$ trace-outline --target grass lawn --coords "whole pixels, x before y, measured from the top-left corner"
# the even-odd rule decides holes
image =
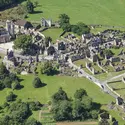
[[[14,90],[14,93],[18,95],[17,99],[18,98],[19,98],[25,101],[27,101],[29,97],[30,99],[28,100],[38,100],[42,103],[47,103],[48,100],[50,100],[52,95],[57,91],[59,87],[63,87],[63,88],[67,93],[70,96],[68,97],[73,97],[74,94],[76,90],[80,88],[84,88],[87,92],[89,96],[93,98],[93,101],[103,104],[106,104],[114,100],[112,97],[106,94],[102,93],[100,89],[95,85],[86,79],[84,78],[75,78],[69,77],[63,76],[65,77],[59,76],[45,76],[41,75],[39,76],[43,82],[47,84],[45,87],[36,89],[34,87],[33,89],[32,82],[34,77],[32,76],[34,75],[28,75],[26,76],[22,76],[19,78],[24,79],[21,83],[25,87],[20,90]],[[1,91],[0,90],[0,94],[1,102],[0,103],[3,103],[5,100],[6,95],[9,89],[5,89]]]
[[[44,34],[45,36],[49,36],[53,39],[52,40],[54,44],[58,38],[59,40],[59,36],[62,34],[63,30],[60,28],[53,28],[46,30],[41,33]]]
[[[115,48],[110,49],[117,57],[119,53],[120,54],[121,51],[124,50],[125,52],[125,47],[122,47],[118,49],[113,49]]]
[[[57,0],[50,1],[52,0],[36,0],[39,2],[39,6],[35,9],[36,13],[32,14],[30,14],[28,20],[34,21],[32,20],[40,21],[41,17],[50,18],[57,21],[59,14],[65,13],[69,15],[71,19],[71,23],[83,22],[87,24],[101,24],[120,25],[125,25],[125,18],[124,14],[125,10],[125,1],[123,0],[94,0],[96,1],[90,0],[78,0],[80,1],[72,0],[65,0],[61,1]],[[34,0],[33,0],[31,1],[36,1]]]

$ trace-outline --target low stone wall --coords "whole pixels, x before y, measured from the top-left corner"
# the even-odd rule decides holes
[[[92,66],[92,71],[88,66],[86,62],[86,68],[94,75],[95,75],[94,68]]]
[[[112,92],[118,96],[120,96],[118,97],[122,96],[115,91],[106,83],[107,89],[108,87],[111,91]]]
[[[106,70],[97,62],[98,67],[104,71],[104,72],[108,73],[108,71]]]

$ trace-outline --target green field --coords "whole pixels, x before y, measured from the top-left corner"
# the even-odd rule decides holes
[[[71,19],[71,23],[83,22],[87,24],[100,24],[119,25],[125,25],[125,12],[125,1],[123,0],[78,0],[80,1],[72,0],[61,0],[63,1],[56,0],[50,1],[52,0],[37,0],[39,2],[39,6],[35,9],[36,13],[29,15],[29,16],[28,20],[33,21],[35,20],[39,22],[42,17],[49,18],[50,18],[57,21],[59,14],[65,13],[69,15]],[[31,0],[34,1],[36,1],[35,0]]]
[[[106,104],[114,100],[113,98],[106,94],[102,93],[100,89],[95,85],[87,80],[88,79],[82,78],[75,78],[63,76],[46,76],[40,75],[41,80],[48,85],[44,86],[46,87],[39,88],[37,89],[33,88],[32,83],[34,76],[32,75],[28,75],[26,76],[22,76],[19,78],[24,79],[21,83],[21,84],[25,87],[20,90],[14,90],[14,93],[18,95],[18,98],[23,99],[21,100],[27,101],[29,97],[30,100],[38,100],[42,103],[47,103],[51,98],[52,94],[53,94],[57,91],[59,87],[63,87],[63,88],[67,93],[70,97],[73,97],[73,95],[77,89],[82,88],[84,88],[87,92],[89,96],[93,98],[93,101],[103,104]],[[3,103],[5,100],[6,95],[9,89],[5,89],[1,91],[0,92],[0,96],[1,100],[0,103]]]
[[[61,38],[58,37],[62,34],[63,30],[59,28],[52,28],[47,30],[46,30],[41,33],[44,34],[46,37],[49,36],[52,38],[53,43],[56,43],[56,40]]]

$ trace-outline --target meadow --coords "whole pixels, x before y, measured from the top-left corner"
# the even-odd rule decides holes
[[[52,0],[54,1],[48,0],[37,0],[38,1],[39,4],[37,8],[35,8],[35,12],[36,11],[34,14],[30,14],[28,20],[33,21],[40,21],[41,17],[50,18],[55,21],[55,20],[59,20],[58,19],[59,14],[66,13],[71,19],[71,23],[83,22],[87,24],[102,24],[115,25],[119,26],[120,25],[125,25],[125,12],[125,1],[123,0],[85,0],[78,0],[80,1],[72,0],[61,0],[63,1],[57,0]],[[35,0],[33,0],[31,1],[37,1]]]
[[[41,88],[37,88],[37,89],[33,87],[32,82],[34,78],[34,76],[32,75],[28,75],[24,76],[20,76],[20,79],[22,79],[21,85],[22,85],[25,87],[20,90],[14,90],[14,93],[18,96],[17,99],[22,99],[23,101],[32,100],[37,100],[41,102],[42,103],[47,103],[50,99],[51,101],[51,96],[61,87],[66,91],[69,96],[69,97],[73,97],[74,94],[76,90],[80,88],[84,88],[87,92],[89,96],[93,98],[93,101],[103,104],[107,104],[115,99],[106,94],[102,93],[102,91],[95,85],[86,79],[84,78],[74,78],[66,76],[51,76],[39,75],[40,79],[47,85]],[[13,90],[11,89],[5,89],[1,91],[0,90],[0,95],[1,101],[0,100],[1,105],[5,100],[5,96],[6,97],[8,91]]]

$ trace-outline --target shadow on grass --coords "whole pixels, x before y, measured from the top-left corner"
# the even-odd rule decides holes
[[[93,109],[98,110],[101,108],[101,104],[99,103],[93,102]]]
[[[36,14],[43,13],[43,11],[35,11],[31,14]]]
[[[43,84],[40,84],[39,88],[44,87],[48,84],[45,83],[41,83]]]
[[[16,90],[20,90],[25,87],[22,85],[21,85],[17,88],[16,89]]]

